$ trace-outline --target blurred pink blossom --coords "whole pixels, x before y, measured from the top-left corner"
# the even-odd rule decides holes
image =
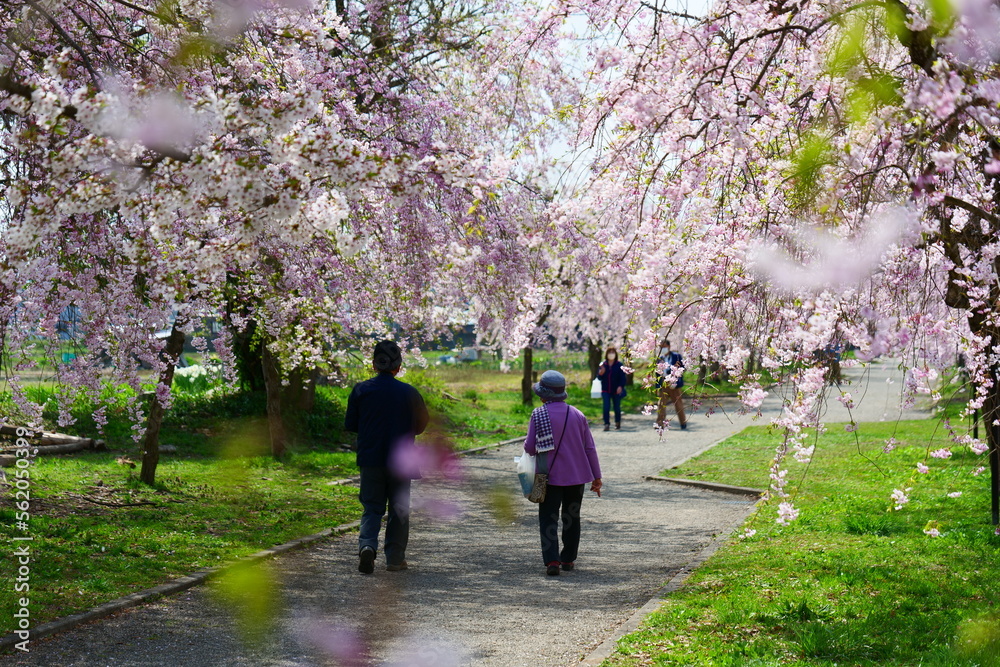
[[[400,442],[395,448],[389,463],[390,468],[396,476],[406,479],[417,479],[423,477],[435,477],[442,478],[448,481],[460,481],[463,476],[461,462],[451,449],[442,443],[422,444],[416,444],[411,440]]]
[[[398,442],[391,454],[389,462],[389,468],[396,477],[403,479],[419,479],[422,475],[426,461],[423,449],[409,440]]]
[[[440,521],[449,522],[458,520],[462,514],[462,508],[459,503],[430,495],[423,495],[412,499],[412,509],[424,511],[432,518]]]
[[[952,52],[960,61],[971,64],[987,64],[1000,60],[1000,10],[992,0],[950,0],[957,13],[957,20],[950,33],[943,41],[946,48]]]
[[[466,649],[457,643],[448,639],[422,634],[417,634],[399,640],[397,649],[393,651],[394,657],[385,663],[385,667],[459,667],[469,663],[469,657]]]
[[[813,291],[827,287],[849,287],[859,285],[876,271],[885,253],[894,245],[905,242],[917,228],[915,214],[906,207],[898,206],[884,211],[881,216],[869,220],[866,228],[852,238],[837,236],[818,228],[805,229],[789,239],[807,259],[802,262],[795,260],[787,251],[775,244],[758,243],[747,252],[751,269],[758,277],[793,292]]]
[[[326,655],[332,658],[342,667],[360,667],[367,664],[365,643],[358,633],[348,628],[318,621],[314,621],[307,625],[305,632],[306,638]]]

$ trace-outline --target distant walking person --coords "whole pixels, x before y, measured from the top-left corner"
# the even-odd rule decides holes
[[[602,475],[594,441],[586,417],[577,409],[566,404],[565,379],[560,373],[550,370],[543,373],[532,389],[543,400],[543,405],[532,412],[523,449],[536,457],[536,471],[548,473],[548,483],[545,498],[539,505],[539,523],[543,561],[548,575],[559,575],[560,570],[569,571],[574,569],[578,553],[581,534],[580,512],[586,483],[600,498],[602,486]],[[559,548],[559,521],[561,517],[562,523],[562,549]]]
[[[616,430],[621,429],[621,401],[625,394],[627,376],[621,363],[618,359],[617,349],[613,347],[609,347],[606,352],[605,359],[599,367],[598,372],[602,388],[603,410],[604,431],[610,431],[610,410],[613,403],[614,408]]]
[[[355,384],[349,397],[345,420],[345,430],[357,433],[357,461],[361,474],[359,499],[363,506],[359,542],[359,571],[365,574],[373,573],[382,518],[388,509],[384,548],[388,572],[408,569],[405,554],[409,533],[410,479],[393,472],[392,461],[400,448],[412,446],[414,438],[425,430],[429,417],[422,397],[415,388],[394,378],[401,368],[402,355],[400,348],[393,341],[385,340],[375,345],[372,366],[377,373],[377,377]]]
[[[687,422],[684,410],[682,395],[684,363],[681,354],[671,350],[670,341],[665,339],[661,343],[660,353],[657,359],[656,385],[659,391],[657,418],[657,426],[662,428],[665,423],[667,404],[668,400],[673,403],[682,430],[687,429]]]

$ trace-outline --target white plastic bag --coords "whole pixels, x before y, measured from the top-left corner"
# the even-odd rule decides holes
[[[517,464],[516,468],[523,495],[527,498],[530,494],[534,483],[535,467],[535,456],[524,451],[520,457],[514,457]]]
[[[601,382],[599,378],[595,378],[592,383],[591,388],[591,398],[601,398],[602,392]]]

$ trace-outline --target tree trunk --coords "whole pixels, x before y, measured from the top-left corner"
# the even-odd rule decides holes
[[[603,358],[602,350],[600,345],[600,341],[595,342],[588,339],[588,364],[590,371],[590,378],[591,382],[597,377],[599,368]]]
[[[140,480],[144,483],[151,486],[155,484],[155,476],[159,458],[159,436],[165,411],[165,407],[158,398],[158,393],[154,392],[152,398],[146,427],[140,475]],[[178,327],[184,323],[175,319],[164,350],[166,365],[159,377],[158,385],[170,389],[172,382],[177,361],[183,350],[185,335]]]
[[[304,412],[309,412],[313,409],[315,402],[316,385],[319,373],[317,369],[311,369],[295,368],[289,373],[288,384],[282,388],[282,407]]]
[[[521,385],[522,393],[522,404],[529,407],[533,405],[534,393],[532,389],[533,379],[533,350],[530,346],[523,349],[523,372]]]
[[[1000,525],[1000,426],[994,424],[995,420],[1000,419],[1000,387],[998,383],[1000,379],[1000,369],[994,368],[990,373],[993,385],[988,391],[983,407],[983,419],[989,451],[989,458],[991,478],[991,517],[993,525]]]
[[[265,388],[265,380],[263,371],[262,350],[262,344],[256,337],[257,326],[255,321],[251,320],[243,330],[233,330],[233,350],[236,360],[236,366],[241,388],[245,391],[258,392]]]
[[[993,526],[1000,525],[1000,427],[994,423],[1000,418],[1000,366],[991,366],[988,379],[993,386],[987,388],[986,395],[982,409],[982,418],[987,442],[991,477],[991,518]],[[987,349],[993,349],[994,341],[1000,340],[1000,332],[986,322],[982,313],[974,311],[969,315],[970,330],[988,341]],[[992,302],[996,303],[1000,295],[992,293]]]
[[[276,360],[270,352],[266,344],[262,344],[262,364],[265,383],[267,415],[272,455],[278,460],[286,454],[286,442],[284,426],[281,415],[281,383]]]
[[[991,422],[989,426],[991,436],[990,441],[991,497],[991,508],[992,524],[996,526],[1000,524],[1000,426],[996,425]]]

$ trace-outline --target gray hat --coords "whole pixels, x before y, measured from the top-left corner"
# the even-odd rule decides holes
[[[561,401],[567,398],[565,377],[560,373],[554,370],[547,370],[541,376],[538,382],[533,385],[533,390],[538,396],[544,400],[550,400]]]

